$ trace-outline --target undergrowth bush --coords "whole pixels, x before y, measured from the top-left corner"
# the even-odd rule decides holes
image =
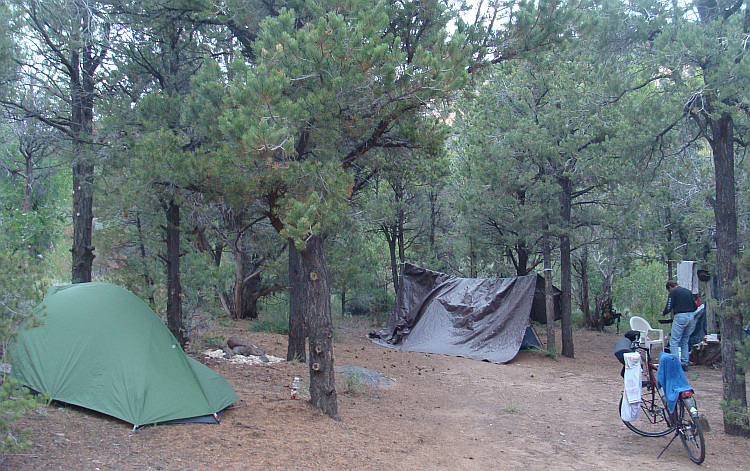
[[[40,301],[46,287],[40,258],[30,256],[28,252],[23,250],[14,250],[7,247],[0,247],[0,307],[0,343],[2,350],[2,364],[10,363],[5,353],[10,342],[15,337],[20,324],[27,318],[33,306]],[[25,411],[37,407],[37,401],[24,387],[7,375],[7,368],[3,367],[2,384],[0,388],[0,452],[15,452],[30,446],[29,432],[13,425]]]
[[[622,320],[627,326],[628,319],[633,316],[638,316],[647,319],[651,325],[655,326],[666,303],[667,295],[665,284],[667,277],[663,263],[653,262],[649,263],[636,263],[627,275],[616,278],[613,287],[614,307],[624,316]]]
[[[288,302],[283,299],[275,299],[268,301],[264,301],[259,304],[259,315],[258,319],[250,320],[250,330],[256,332],[266,332],[278,334],[287,335],[289,331]]]

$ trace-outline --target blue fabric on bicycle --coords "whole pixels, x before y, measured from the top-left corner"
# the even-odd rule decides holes
[[[692,390],[683,370],[679,359],[676,355],[662,352],[659,357],[659,364],[657,372],[657,387],[663,390],[669,412],[673,413],[680,393],[684,391]]]

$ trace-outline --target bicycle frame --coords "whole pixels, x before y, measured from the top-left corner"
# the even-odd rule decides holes
[[[649,348],[641,346],[639,337],[632,338],[628,336],[631,341],[630,352],[645,351],[645,364],[643,372],[646,379],[642,379],[642,394],[640,406],[643,417],[632,422],[623,421],[628,428],[637,434],[648,437],[665,436],[675,431],[675,435],[662,452],[666,450],[675,438],[679,436],[691,460],[698,464],[702,463],[705,457],[705,445],[693,391],[689,390],[681,392],[673,412],[668,410],[667,403],[658,387],[657,378],[658,364],[653,364]]]
[[[646,386],[651,396],[650,400],[656,403],[657,395],[660,403],[664,402],[663,398],[658,391],[656,376],[658,365],[654,365],[651,359],[650,350],[648,347],[642,347],[639,342],[635,349],[645,351],[646,355],[646,362],[645,366],[649,380],[649,382]]]
[[[674,413],[669,413],[664,399],[658,388],[656,376],[658,365],[653,363],[650,353],[650,348],[642,346],[637,338],[631,342],[631,351],[635,352],[640,351],[645,352],[645,363],[643,366],[643,373],[647,379],[642,379],[642,394],[640,406],[644,422],[641,424],[628,422],[624,422],[627,427],[636,433],[649,437],[655,437],[667,435],[675,430],[675,426]]]
[[[645,385],[650,392],[652,402],[657,400],[657,395],[661,404],[662,404],[666,407],[666,401],[659,390],[656,376],[658,368],[658,364],[654,364],[651,359],[650,350],[648,347],[642,347],[639,342],[636,349],[645,351],[646,357],[646,367],[648,372],[649,384]],[[689,391],[684,391],[680,393],[680,398],[685,399],[692,398],[695,393],[691,390]],[[674,424],[677,412],[676,407],[675,410],[670,412],[668,411],[670,423]]]

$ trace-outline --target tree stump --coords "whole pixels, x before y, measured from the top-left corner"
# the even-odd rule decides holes
[[[690,362],[696,365],[712,365],[721,363],[722,359],[721,350],[721,342],[709,342],[703,341],[693,346],[690,353]]]

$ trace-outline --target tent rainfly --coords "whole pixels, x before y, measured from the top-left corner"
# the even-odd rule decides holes
[[[48,394],[51,399],[100,412],[133,424],[135,428],[149,424],[192,421],[217,423],[221,412],[240,398],[221,375],[186,355],[173,336],[156,314],[133,293],[116,285],[99,282],[53,287],[34,311],[34,318],[41,320],[41,325],[29,328],[20,327],[18,336],[9,347],[6,357],[10,357],[11,375],[36,392]]]
[[[405,263],[402,268],[399,288],[393,310],[383,329],[369,333],[370,339],[379,344],[401,350],[443,354],[498,363],[506,363],[514,358],[523,345],[540,345],[530,326],[530,320],[546,324],[546,315],[543,277],[534,273],[519,277],[488,279],[461,278],[429,270]],[[560,318],[560,291],[555,288],[554,303],[556,320]]]

